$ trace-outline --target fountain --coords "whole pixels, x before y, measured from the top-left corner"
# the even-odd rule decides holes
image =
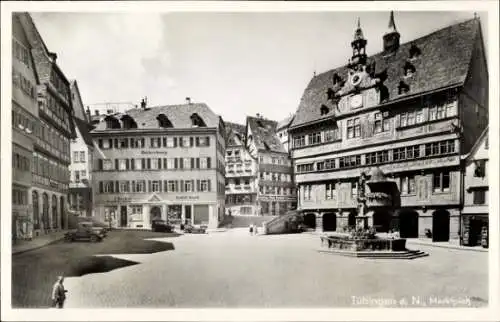
[[[387,258],[410,259],[427,256],[428,254],[418,250],[410,250],[406,248],[406,239],[400,238],[398,233],[393,233],[391,229],[392,219],[391,215],[399,205],[393,197],[397,194],[397,185],[392,181],[387,180],[381,169],[377,167],[371,170],[368,181],[364,172],[361,173],[358,183],[358,214],[356,217],[356,227],[342,228],[332,233],[326,234],[320,237],[321,243],[320,252],[332,253],[347,256],[373,258]],[[366,187],[369,187],[369,192],[365,192]]]

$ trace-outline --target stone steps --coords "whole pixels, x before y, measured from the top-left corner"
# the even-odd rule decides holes
[[[363,258],[378,259],[412,259],[429,256],[429,254],[419,250],[395,251],[359,251],[339,250],[327,249],[323,248],[318,250],[318,252],[327,253],[344,256]]]

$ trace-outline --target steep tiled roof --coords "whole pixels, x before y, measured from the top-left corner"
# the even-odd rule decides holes
[[[85,143],[89,146],[93,146],[92,138],[90,134],[94,127],[86,122],[76,117],[73,117],[73,118],[75,125],[78,129],[82,136]]]
[[[160,128],[157,118],[160,114],[164,114],[172,124],[174,128],[192,128],[192,123],[191,116],[196,113],[209,128],[217,128],[219,125],[219,116],[214,113],[205,103],[189,103],[191,104],[173,105],[161,106],[146,108],[147,109],[137,108],[128,110],[124,113],[117,113],[112,116],[119,120],[122,127],[123,125],[121,120],[124,115],[130,116],[137,123],[137,129],[156,129]],[[97,131],[106,130],[106,122],[101,122],[95,126]]]
[[[382,52],[367,58],[367,66],[375,62],[375,75],[387,71],[387,78],[383,84],[388,88],[388,102],[399,99],[425,93],[450,86],[463,84],[468,73],[474,42],[480,29],[479,19],[473,19],[450,26],[401,45],[394,55],[387,55]],[[347,80],[348,66],[343,66],[314,76],[306,88],[302,97],[295,117],[292,123],[292,127],[330,117],[321,115],[320,108],[323,104],[330,108],[332,104],[327,98],[327,89],[333,87],[333,75],[338,74],[343,80]],[[409,51],[413,44],[420,50],[421,54],[418,58],[411,61],[416,71],[413,76],[406,79],[403,78],[403,67],[410,56]],[[398,94],[398,85],[402,79],[408,84],[410,89],[406,94]]]
[[[286,153],[286,152],[276,133],[277,131],[277,122],[269,120],[256,117],[247,117],[247,124],[250,128],[253,135],[253,139],[258,150],[262,150],[275,152]]]
[[[229,122],[225,122],[225,126],[226,134],[225,138],[226,140],[226,146],[235,146],[241,144],[236,140],[236,136],[237,134],[240,138],[243,142],[246,134],[246,130],[245,125]]]
[[[292,114],[283,120],[279,122],[278,122],[277,126],[277,130],[280,130],[289,126],[292,122],[295,116],[296,115]]]

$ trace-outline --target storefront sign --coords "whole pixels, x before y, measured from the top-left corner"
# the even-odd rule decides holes
[[[121,203],[128,203],[132,201],[132,198],[130,197],[123,197],[117,196],[112,199],[104,200],[101,202],[106,203],[114,203],[112,204]]]
[[[198,200],[199,198],[199,196],[176,196],[176,199],[179,200]]]
[[[165,155],[168,154],[168,151],[141,151],[141,154],[149,154],[147,155],[154,154],[161,154]]]

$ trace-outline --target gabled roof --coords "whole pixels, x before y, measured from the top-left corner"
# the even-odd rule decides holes
[[[257,117],[250,117],[250,115],[247,119],[247,125],[250,129],[252,133],[254,142],[257,149],[260,150],[276,152],[281,153],[287,153],[283,145],[277,135],[277,122]]]
[[[246,131],[245,125],[229,122],[225,122],[225,131],[226,133],[225,138],[226,142],[226,146],[236,146],[241,144],[236,140],[236,136],[240,136],[239,137],[242,142],[240,143],[243,144],[246,136],[245,129]]]
[[[488,138],[489,127],[488,124],[476,141],[471,149],[469,153],[463,156],[462,159],[464,158],[468,161],[469,161],[475,157],[477,151],[484,141]]]
[[[289,127],[293,120],[295,116],[295,114],[291,114],[283,120],[279,121],[277,125],[277,130],[280,131],[282,129]]]
[[[160,106],[145,108],[147,109],[137,108],[128,110],[124,113],[117,113],[110,115],[121,122],[121,118],[125,115],[130,116],[137,124],[137,129],[160,129],[159,123],[157,118],[160,114],[164,114],[169,119],[172,124],[174,129],[191,128],[193,127],[191,117],[193,114],[197,114],[204,122],[208,128],[219,128],[219,116],[214,113],[205,103],[191,103],[189,104]],[[105,121],[96,125],[95,131],[102,131],[107,130]]]
[[[468,73],[474,42],[480,31],[480,24],[478,19],[473,19],[447,27],[417,39],[400,45],[399,49],[392,55],[387,55],[382,52],[367,58],[367,65],[375,63],[375,75],[387,71],[387,78],[383,84],[387,87],[389,96],[387,102],[410,97],[448,87],[462,85]],[[348,79],[348,67],[345,65],[318,75],[312,78],[304,92],[291,127],[295,127],[304,124],[314,122],[323,118],[331,118],[332,114],[327,117],[321,115],[320,109],[323,104],[329,107],[326,93],[328,89],[333,87],[332,79],[334,74],[338,74],[344,81]],[[413,44],[421,50],[421,56],[411,61],[416,70],[412,77],[403,79],[404,73],[403,66],[410,57],[409,51]],[[398,86],[401,80],[408,84],[410,89],[406,94],[398,94]]]
[[[70,83],[70,90],[72,94],[76,96],[75,98],[78,104],[79,105],[73,104],[72,104],[74,112],[75,117],[76,117],[83,120],[87,122],[91,122],[89,120],[86,112],[84,106],[80,93],[78,85],[76,80],[71,80]]]
[[[88,123],[76,117],[73,117],[73,118],[75,125],[78,129],[86,145],[91,146],[93,146],[93,142],[90,133],[93,129],[94,127]]]

